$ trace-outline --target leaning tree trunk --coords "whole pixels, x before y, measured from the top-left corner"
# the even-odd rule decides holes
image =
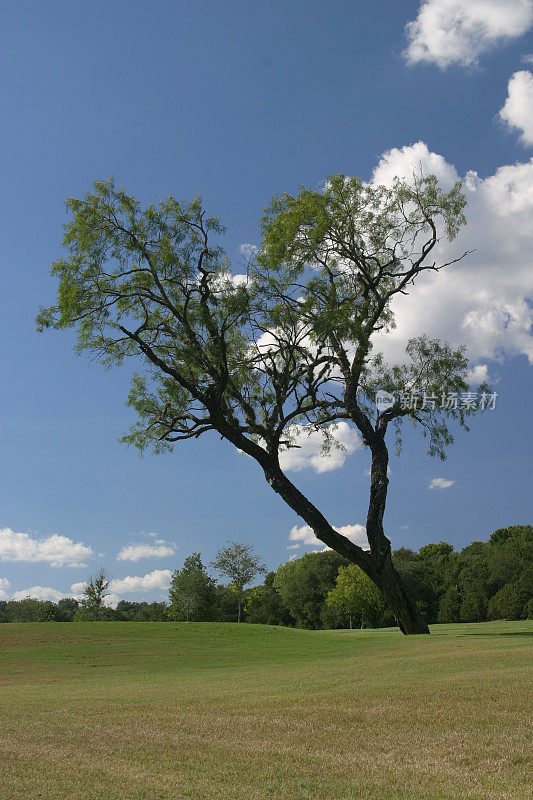
[[[371,578],[381,591],[395,618],[403,634],[429,634],[429,629],[410,592],[392,563],[390,543],[384,533],[382,523],[388,484],[387,471],[388,454],[386,448],[373,457],[370,501],[367,519],[367,535],[370,546],[370,552],[365,551],[335,530],[317,508],[299,490],[287,477],[276,463],[265,460],[262,465],[268,482],[272,488],[311,528],[315,534],[322,542],[359,567]]]
[[[429,629],[427,623],[420,611],[411,593],[404,584],[403,580],[393,565],[390,551],[374,574],[369,575],[381,591],[403,634],[429,634]]]
[[[366,527],[372,565],[370,570],[365,570],[381,591],[403,634],[429,634],[429,628],[412,595],[393,565],[390,542],[384,533],[383,524],[388,485],[388,452],[383,438],[378,438],[372,442],[372,460],[370,496]]]

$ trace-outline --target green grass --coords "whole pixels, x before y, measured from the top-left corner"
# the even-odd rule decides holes
[[[430,637],[404,637],[395,630],[314,632],[252,625],[160,623],[93,623],[0,625],[0,800],[353,800],[421,800],[473,798],[503,800],[529,798],[527,709],[530,703],[528,673],[533,622],[434,626]]]

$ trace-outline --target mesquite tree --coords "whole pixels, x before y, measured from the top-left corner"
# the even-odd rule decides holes
[[[414,178],[410,184],[397,179],[390,189],[334,175],[321,191],[302,189],[297,196],[274,197],[262,218],[262,243],[248,264],[247,275],[234,276],[218,241],[223,229],[217,218],[206,216],[199,198],[181,204],[172,197],[143,209],[137,200],[110,182],[97,181],[85,198],[66,202],[73,219],[66,225],[63,243],[69,254],[51,266],[59,281],[57,305],[39,311],[38,328],[77,328],[79,351],[90,350],[109,366],[134,356],[143,368],[134,376],[128,402],[138,413],[138,421],[123,440],[140,448],[171,449],[177,442],[214,431],[257,462],[271,487],[308,524],[323,543],[359,566],[380,588],[403,633],[428,633],[427,625],[391,562],[391,547],[383,526],[388,483],[386,434],[392,425],[398,434],[406,418],[429,436],[429,453],[442,457],[453,439],[446,420],[450,417],[464,425],[474,406],[434,402],[445,392],[459,393],[468,389],[465,351],[422,335],[408,343],[404,362],[391,365],[372,349],[372,337],[394,324],[391,302],[397,293],[405,293],[422,272],[446,267],[430,258],[441,237],[453,239],[464,220],[464,200],[458,184],[444,194],[433,176]],[[366,524],[368,552],[335,530],[318,508],[292,482],[280,465],[280,455],[309,432],[321,431],[325,450],[335,445],[335,424],[342,420],[355,426],[371,456],[371,489]],[[415,388],[433,400],[413,407],[401,399]],[[394,402],[387,408],[376,408],[375,396],[378,389],[394,394]]]

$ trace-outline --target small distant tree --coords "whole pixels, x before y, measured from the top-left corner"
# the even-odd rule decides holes
[[[83,592],[83,596],[80,604],[80,608],[76,615],[77,619],[88,620],[100,620],[105,618],[106,614],[105,599],[109,595],[108,588],[110,582],[104,569],[102,567],[96,574],[90,578]]]
[[[202,620],[212,615],[215,602],[214,591],[216,582],[208,574],[202,561],[200,553],[194,553],[185,559],[183,569],[175,571],[172,577],[169,595],[169,614],[172,619],[190,621],[190,619]]]
[[[370,625],[379,625],[383,618],[385,608],[382,596],[376,586],[363,572],[360,568],[353,564],[345,567],[340,567],[334,588],[330,590],[326,598],[327,605],[335,610],[341,617],[348,618],[350,630],[353,626],[353,618],[359,618],[361,628],[364,627],[365,622]]]
[[[252,545],[233,541],[226,547],[219,550],[211,564],[212,568],[229,579],[236,592],[238,607],[237,622],[241,621],[242,604],[244,589],[257,575],[264,574],[266,570],[261,557],[255,554]]]

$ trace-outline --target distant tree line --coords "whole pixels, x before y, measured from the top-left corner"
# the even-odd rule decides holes
[[[121,600],[114,609],[104,605],[108,580],[102,570],[88,582],[82,601],[67,597],[55,603],[28,598],[17,601],[0,601],[0,622],[99,620],[134,621],[238,621],[309,628],[377,627],[395,625],[394,619],[375,586],[359,568],[331,550],[310,553],[282,564],[275,571],[267,573],[262,584],[245,588],[265,567],[249,545],[232,542],[219,552],[210,566],[232,580],[227,584],[218,583],[209,573],[198,552],[186,558],[182,569],[173,573],[168,602],[134,602]],[[474,622],[495,619],[517,619],[533,618],[533,526],[515,525],[495,531],[487,542],[475,541],[457,553],[449,543],[428,544],[416,551],[402,547],[393,553],[394,563],[413,593],[428,622]]]

